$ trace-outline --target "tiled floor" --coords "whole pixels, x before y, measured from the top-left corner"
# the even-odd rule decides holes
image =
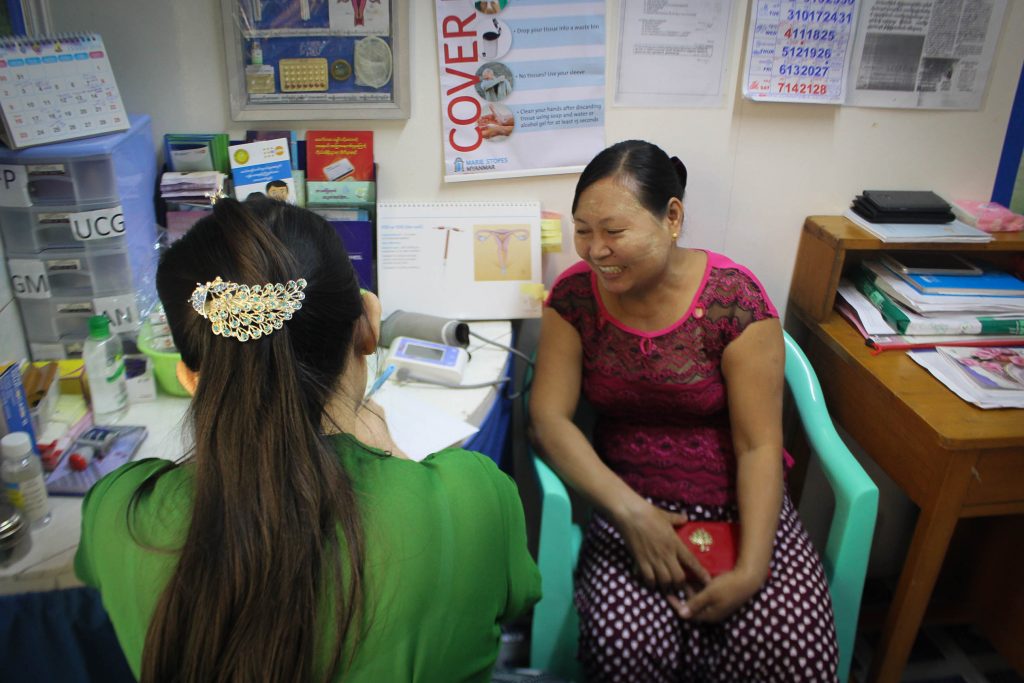
[[[1024,678],[1016,674],[1002,656],[997,653],[989,642],[972,627],[967,625],[951,625],[947,626],[926,626],[919,634],[911,653],[902,681],[909,683],[1024,683]],[[851,681],[864,681],[879,633],[874,631],[858,633],[851,673]],[[865,605],[874,601],[887,601],[890,594],[886,587],[870,582],[865,587]]]
[[[926,626],[919,635],[911,653],[902,681],[917,683],[1024,683],[1024,678],[1017,675],[991,645],[970,626]],[[878,636],[876,632],[867,634],[859,634],[855,649],[851,680],[866,681],[867,667]]]

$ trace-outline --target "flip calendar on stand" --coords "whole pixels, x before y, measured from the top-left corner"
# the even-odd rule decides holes
[[[99,35],[86,33],[38,37],[23,36],[0,38],[0,108],[3,126],[0,138],[9,147],[13,149],[119,131],[128,130],[129,124],[102,39]]]

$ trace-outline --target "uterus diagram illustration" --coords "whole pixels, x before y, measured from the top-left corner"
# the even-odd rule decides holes
[[[474,226],[474,260],[475,280],[480,281],[505,280],[527,280],[531,278],[530,231],[528,226],[512,225],[486,226]]]

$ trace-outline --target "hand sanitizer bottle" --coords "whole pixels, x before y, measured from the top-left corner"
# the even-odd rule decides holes
[[[100,425],[115,423],[125,414],[128,404],[123,349],[119,336],[110,334],[109,319],[103,315],[94,315],[89,320],[89,335],[83,346],[83,357],[91,399],[94,423]]]

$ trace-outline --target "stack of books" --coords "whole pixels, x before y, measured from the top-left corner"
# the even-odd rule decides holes
[[[839,312],[861,330],[870,345],[877,349],[927,347],[942,345],[974,345],[979,346],[1024,345],[1024,282],[1009,273],[986,267],[975,274],[924,274],[900,272],[879,260],[864,262],[841,283],[837,305]]]
[[[196,172],[166,172],[161,175],[160,194],[163,199],[170,202],[182,202],[205,205],[211,205],[220,197],[224,196],[224,186],[226,174],[215,171],[200,171]]]
[[[191,172],[166,172],[161,175],[160,196],[166,208],[164,219],[168,243],[173,243],[188,231],[197,221],[211,212],[213,204],[220,198],[226,196],[227,175],[218,171],[195,171]]]

